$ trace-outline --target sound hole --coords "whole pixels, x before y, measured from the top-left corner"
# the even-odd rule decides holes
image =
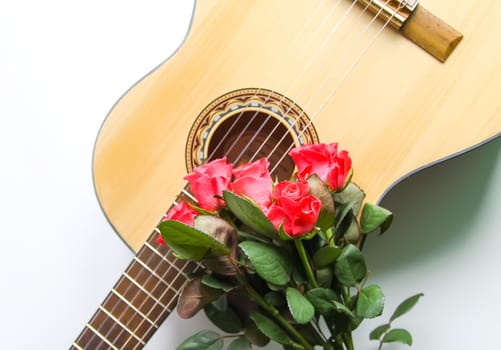
[[[258,111],[248,110],[239,112],[220,123],[214,133],[209,143],[209,154],[211,159],[227,157],[229,161],[237,165],[253,161],[263,157],[267,157],[271,163],[270,168],[273,178],[278,178],[282,180],[290,178],[294,170],[294,164],[289,156],[286,155],[295,143],[286,126],[273,116],[262,111]]]

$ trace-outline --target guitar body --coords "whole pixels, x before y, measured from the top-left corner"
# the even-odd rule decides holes
[[[195,120],[211,102],[233,91],[250,88],[274,91],[292,101],[308,115],[321,142],[339,142],[342,148],[349,150],[355,169],[354,181],[366,190],[368,201],[377,201],[392,184],[418,169],[456,154],[495,136],[501,131],[501,71],[501,45],[497,14],[501,12],[501,3],[493,1],[476,1],[428,0],[423,6],[462,32],[465,37],[445,64],[441,63],[389,27],[378,33],[384,23],[377,21],[368,27],[373,16],[357,5],[343,18],[352,1],[304,0],[290,2],[281,0],[197,1],[189,34],[177,52],[134,86],[117,102],[105,120],[96,142],[93,168],[96,191],[103,210],[113,226],[131,248],[137,251],[185,185],[183,178],[187,171],[187,143]]]

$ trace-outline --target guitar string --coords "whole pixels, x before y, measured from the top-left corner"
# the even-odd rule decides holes
[[[319,11],[319,8],[320,10],[322,4],[320,2],[318,6],[317,4],[317,10],[313,12],[315,13],[310,16],[310,20],[309,18],[308,22],[311,21],[314,16],[314,14]],[[152,290],[153,292],[157,286],[162,282],[158,281],[157,282],[155,286]],[[338,5],[339,3],[343,0],[338,0]],[[144,322],[144,318],[141,322],[142,323]],[[135,296],[134,296],[132,300],[134,300]],[[122,332],[126,331],[122,329]],[[141,326],[141,324],[137,326]],[[150,326],[153,327],[153,325]],[[151,277],[150,275],[149,277]],[[214,151],[213,152],[214,154]]]
[[[141,294],[140,289],[136,287],[136,291],[131,299],[125,297],[134,283],[130,280],[128,286],[125,291],[119,294],[127,299],[136,309],[141,310],[147,301],[152,301],[153,305],[148,312],[144,313],[145,317],[127,306],[118,316],[113,314],[119,304],[115,304],[111,310],[107,310],[119,320],[123,320],[124,313],[128,310],[134,312],[134,314],[140,317],[140,321],[133,330],[131,324],[132,318],[127,322],[123,323],[127,330],[115,321],[104,335],[106,339],[114,342],[122,336],[125,331],[128,334],[127,339],[124,343],[124,347],[133,339],[138,339],[129,332],[136,334],[143,325],[146,320],[152,321],[155,325],[163,314],[162,312],[155,317],[152,317],[152,312],[158,305],[165,311],[164,306],[170,312],[171,303],[175,300],[181,289],[176,289],[173,285],[184,272],[189,263],[187,260],[182,267],[174,266],[174,263],[160,262],[169,266],[162,274],[158,273],[159,264],[151,264],[153,259],[157,254],[166,260],[172,252],[170,249],[165,256],[157,251],[153,251],[145,244],[140,251],[146,250],[150,250],[149,258],[145,262],[140,259],[152,272],[148,272],[146,267],[141,266],[138,274],[134,277],[130,276],[133,280],[144,288],[147,292],[142,291],[146,296],[138,306],[136,300]],[[150,291],[145,287],[151,280],[155,273],[158,275],[157,279]],[[166,305],[162,301],[167,294],[171,293],[175,294]],[[110,339],[110,334],[116,327],[119,327],[119,333],[112,339]],[[155,293],[162,283],[167,286],[162,288],[162,293],[156,298]],[[167,276],[174,270],[174,276],[169,284],[167,281]],[[155,326],[148,322],[150,324],[144,333],[145,335],[151,331]],[[139,283],[144,273],[148,273],[144,283]],[[139,346],[144,346],[139,342],[132,348],[135,349]],[[110,300],[108,296],[103,303],[104,304]],[[123,273],[124,280],[129,280]],[[134,263],[138,263],[136,259]]]
[[[310,56],[305,68],[301,74],[296,75],[294,80],[290,85],[290,87],[295,87],[307,72],[311,66],[320,55],[327,44],[340,27],[343,22],[348,18],[358,0],[353,0],[351,4],[331,29],[328,34],[317,48],[314,54]],[[250,146],[269,120],[273,117],[268,113],[265,119],[248,142],[246,147],[243,147],[234,161],[235,164],[237,164],[250,147]],[[281,124],[279,121],[275,126],[271,132],[267,136],[268,139]],[[330,16],[334,15],[335,11],[333,11],[323,20],[321,25],[325,24]],[[282,104],[286,98],[285,95],[281,95],[278,105]],[[286,114],[288,113],[297,105],[293,102],[287,111]],[[258,153],[267,142],[266,140],[261,143],[261,147],[254,153]],[[317,26],[316,33],[320,31],[320,27]]]
[[[152,290],[152,292],[157,288],[160,283],[160,279],[155,285],[155,286]],[[286,155],[285,153],[277,164],[279,164]],[[323,104],[322,111],[325,106],[326,106],[328,101]],[[139,295],[139,291],[133,298],[132,301],[134,300],[137,295]],[[148,277],[147,282],[151,277],[151,273]],[[165,292],[161,295],[163,296],[168,289],[165,289]],[[168,268],[166,272],[170,271],[170,267]],[[141,324],[136,327],[136,329],[141,326]],[[145,321],[146,320],[142,319],[141,323]],[[294,144],[293,144],[288,148],[290,149]],[[148,263],[151,259],[151,255],[148,261]],[[123,328],[121,330],[122,332],[125,331]],[[117,337],[121,336],[121,332],[120,333]],[[357,62],[359,62],[361,58],[356,61]],[[111,330],[109,330],[107,334],[108,335]],[[141,306],[144,304],[144,300],[141,305]],[[303,129],[302,133],[306,130],[304,129]],[[309,121],[311,123],[313,119]],[[145,270],[141,270],[142,273]],[[353,5],[356,2],[354,1]],[[153,253],[152,257],[155,254]],[[352,67],[356,66],[356,64]],[[350,69],[351,73],[352,69]],[[176,275],[177,279],[178,275]],[[331,98],[327,99],[330,100],[330,99]],[[162,276],[165,277],[165,276],[166,275]],[[151,327],[153,327],[152,324]],[[364,50],[367,51],[369,50]],[[345,80],[344,78],[343,81]],[[335,94],[330,94],[333,95]],[[140,344],[139,342],[138,345]]]
[[[322,7],[322,3],[320,2],[319,2],[315,9],[310,15],[307,21],[307,23],[308,23],[313,20],[313,19],[318,12],[319,12]],[[110,333],[113,331],[115,326],[119,326],[114,323],[112,327],[106,332],[105,337],[109,337]],[[135,292],[137,293],[129,300],[133,303],[138,295],[140,295],[140,291]],[[122,334],[122,333],[127,331],[121,327],[121,330],[114,340],[118,339]],[[219,142],[219,143],[213,151],[213,155],[224,141],[224,139]],[[150,278],[152,278],[152,274],[149,274],[144,284],[150,282]],[[122,319],[124,314],[125,310],[119,315],[118,314],[118,319]],[[127,294],[127,293],[130,289],[132,286],[131,284],[125,291],[123,294]],[[111,313],[115,312],[116,310],[117,305],[115,305],[110,312]],[[154,291],[156,287],[160,284],[160,281],[158,281],[154,288],[151,290]],[[89,322],[90,323],[94,322],[96,318],[92,318]],[[243,111],[238,117],[239,119],[243,115]],[[104,304],[108,301],[107,297],[103,303]],[[225,134],[224,138],[226,138],[229,133],[228,131],[227,134]],[[338,4],[339,3],[343,0],[338,0]],[[167,274],[170,269],[170,268],[166,271]],[[138,327],[142,326],[142,324],[139,324]],[[155,303],[155,307],[157,303],[157,301],[156,300]],[[128,326],[129,321],[125,326]],[[97,335],[92,336],[96,338]],[[236,126],[236,123],[232,124]],[[145,270],[141,270],[141,274],[143,271]],[[145,316],[149,316],[149,312],[148,314]],[[150,330],[152,329],[148,329],[148,333]],[[257,94],[259,92],[256,92],[256,96]],[[306,24],[302,27],[306,26]],[[164,294],[162,294],[163,298]],[[153,325],[150,326],[153,327]],[[178,277],[177,275],[176,278]],[[99,325],[98,328],[99,330]],[[137,326],[136,329],[137,331]]]
[[[318,6],[317,4],[317,11],[316,9],[315,13],[318,12],[322,5],[320,2]],[[311,15],[310,16],[310,17],[307,22],[311,21],[314,17],[314,14],[313,14]],[[341,1],[343,0],[338,0],[338,5]],[[160,280],[159,282],[158,280],[157,285],[160,284]],[[155,286],[153,290],[157,287]],[[215,153],[214,150],[213,153]],[[142,323],[144,321],[143,319]],[[242,112],[241,114],[243,114]],[[217,147],[219,147],[218,145]],[[153,327],[152,325],[151,327]],[[125,331],[124,329],[123,331]],[[355,4],[355,1],[354,2]],[[325,20],[324,21],[325,23]],[[256,93],[257,95],[257,92]]]
[[[356,2],[357,1],[353,1],[352,6],[350,6],[350,10],[346,12],[341,21],[338,22],[338,25],[335,26],[334,29],[331,29],[331,32],[328,38],[324,39],[324,43],[321,46],[318,51],[321,52],[322,48],[326,45],[325,44],[333,33],[335,32],[338,26],[347,16],[350,11],[351,13],[351,10]],[[154,291],[156,287],[160,284],[160,281],[158,281],[156,285],[152,290]],[[311,62],[313,62],[313,60],[315,57],[314,55],[310,61]],[[145,321],[143,320],[140,322],[142,323]],[[309,64],[311,64],[310,62]],[[325,24],[325,21],[324,22]],[[151,326],[152,328],[152,325]]]
[[[273,129],[269,132],[267,136],[261,144],[256,150],[250,160],[254,160],[261,151],[264,146],[266,145],[273,134],[278,128],[282,124],[280,120],[278,120]],[[379,15],[379,11],[366,26],[364,30],[360,33],[360,37],[364,35],[371,25]],[[284,114],[284,117],[287,117],[291,111],[295,106],[299,107],[293,100],[291,105],[287,108]],[[369,7],[372,2],[372,0],[367,3],[367,4],[363,10],[359,14],[359,18],[367,11]],[[293,125],[294,125],[300,120],[304,112],[303,112],[294,120]],[[276,148],[288,134],[287,132],[280,140],[280,141],[276,143]],[[312,94],[306,103],[307,104],[310,102],[313,95]],[[328,68],[324,71],[324,75],[327,76],[326,72],[330,69]],[[347,41],[347,35],[342,39]],[[269,114],[267,120],[272,117]],[[352,3],[352,7],[353,5],[358,1],[356,1]],[[386,5],[390,0],[387,0],[385,4]],[[246,151],[249,146],[247,146],[245,150]],[[304,110],[300,108],[301,111],[305,111]],[[271,155],[274,152],[270,152]],[[243,151],[240,153],[243,154]],[[347,50],[344,51],[347,52]]]
[[[154,292],[155,288],[159,285],[157,284],[160,284],[160,281],[158,281],[156,286],[152,289]],[[318,5],[317,8],[320,8],[321,6],[322,5]],[[309,17],[311,18],[314,16],[312,15]],[[342,0],[339,0],[338,4],[340,1]],[[144,322],[144,321],[145,320],[141,321]]]
[[[321,106],[320,110],[313,116],[307,124],[311,124],[316,117],[320,114],[337,92],[339,88],[347,79],[365,56],[369,50],[374,44],[379,36],[382,32],[388,25],[392,18],[393,14],[380,29],[376,34],[371,40],[368,46],[364,49],[353,63],[346,74],[342,78],[338,83],[335,88]],[[277,163],[272,171],[273,172],[274,170],[287,154],[290,149],[295,145],[291,144],[286,152]],[[303,134],[309,125],[306,125],[301,132],[300,135]],[[404,1],[401,6],[405,6],[405,1]],[[379,11],[378,14],[373,18],[377,18],[379,15]],[[270,157],[271,153],[267,156]]]
[[[216,153],[219,148],[225,143],[226,139],[230,136],[233,129],[238,123],[244,114],[242,110],[222,137],[206,159],[207,161],[212,159]],[[256,111],[247,122],[247,123],[242,129],[237,137],[235,137],[231,145],[227,149],[227,154],[231,150],[237,145],[238,141],[247,130],[258,115],[260,111]],[[315,10],[309,16],[299,31],[296,31],[296,33],[300,33],[304,31],[316,15],[319,10],[321,9],[323,4],[319,2]],[[332,7],[327,16],[328,17],[334,13],[337,9],[343,0],[337,0],[337,3]],[[262,87],[258,87],[251,99],[258,97],[256,96],[264,90]],[[265,104],[269,101],[269,96],[266,96],[264,103]],[[296,35],[296,39],[300,38]],[[282,99],[279,103],[283,103]]]
[[[131,310],[141,318],[141,322],[133,329],[129,326],[132,319],[123,324],[130,331],[128,332],[119,324],[115,321],[103,336],[108,340],[112,341],[113,343],[122,336],[123,332],[127,332],[129,335],[124,344],[125,347],[134,336],[129,332],[132,331],[134,335],[146,320],[142,315],[127,306],[118,316],[114,314],[118,305],[119,304],[115,304],[112,309],[107,311],[119,320],[123,320],[123,316],[126,310]],[[161,299],[170,291],[175,291],[175,296],[180,292],[170,285],[163,289],[163,293],[158,298],[154,297],[155,290],[162,282],[165,283],[166,277],[170,272],[174,265],[170,263],[169,267],[162,276],[158,280],[152,289],[148,293],[144,292],[147,296],[137,308],[140,311],[144,304],[149,298],[154,301],[154,306],[146,315],[148,319],[154,321],[156,323],[162,314],[158,315],[154,320],[152,320],[151,313],[155,307],[159,305]],[[147,290],[146,286],[154,274],[150,272],[143,284],[139,283],[138,281],[143,273],[147,272],[145,268],[141,267],[139,272],[136,277],[133,278],[138,284],[143,286]],[[176,275],[173,280],[174,283],[182,273],[188,264],[188,261],[180,268],[173,267],[177,270],[181,270]],[[136,292],[132,298],[126,298],[132,305],[136,306],[134,303],[136,298],[141,294],[137,288]],[[150,267],[151,260],[156,255],[153,251],[146,262],[142,262],[147,266]],[[112,339],[110,339],[110,334],[116,327],[119,327],[119,333]],[[119,294],[125,296],[132,286],[132,281],[128,281],[130,283],[124,292]],[[113,292],[111,292],[105,299],[101,306],[107,303]],[[146,334],[151,331],[152,326],[151,324],[145,333]],[[157,266],[155,263],[155,268],[150,268],[157,274]],[[99,335],[94,334],[89,341],[90,342]],[[94,326],[99,331],[103,324]],[[166,308],[170,307],[170,303],[176,298],[174,296],[168,304]],[[95,319],[96,314],[89,322],[90,325]],[[127,280],[125,273],[122,275],[123,280]],[[134,350],[138,346],[143,344],[137,342]],[[108,346],[106,343],[102,343],[100,345]],[[142,249],[146,249],[144,245]],[[171,252],[169,251],[165,257]]]
[[[378,30],[369,43],[351,65],[346,73],[337,84],[335,87],[324,101],[317,112],[313,115],[303,128],[299,134],[299,136],[302,135],[313,122],[321,113],[327,106],[334,97],[339,89],[349,77],[350,77],[354,70],[362,60],[368,52],[374,45],[376,41],[384,30],[390,23],[394,16],[395,16],[396,12],[393,12],[385,22],[383,26]],[[276,164],[271,171],[272,173],[277,167],[281,163],[288,154],[289,151],[294,147],[294,143],[292,143]],[[397,11],[403,8],[407,5],[407,0],[403,0],[398,6]],[[284,139],[287,134],[286,134],[281,138]],[[276,147],[275,147],[272,152],[276,151]]]
[[[369,50],[374,44],[376,40],[382,32],[387,26],[390,22],[393,16],[393,14],[384,25],[380,29],[372,39],[367,47],[364,49],[353,63],[349,70],[338,83],[335,89],[331,93],[326,101],[322,105],[320,110],[314,115],[309,123],[311,123],[321,112],[336,93],[338,89],[351,74],[356,66],[357,66]],[[307,125],[301,132],[303,134],[306,129]],[[280,164],[281,160],[279,160],[276,166]],[[378,14],[374,18],[379,17],[379,11]],[[292,144],[289,149],[294,145]]]
[[[255,159],[259,154],[261,150],[267,143],[273,134],[281,124],[281,120],[278,120],[274,128],[270,131],[265,139],[251,157],[251,161]],[[366,26],[364,30],[359,35],[361,38],[367,32],[382,12],[382,7]],[[282,136],[276,143],[274,148],[268,153],[268,159],[276,151],[278,147],[290,133],[287,130]],[[296,125],[301,119],[302,116],[305,116],[305,111],[307,108],[303,109],[300,109],[300,114],[292,121],[292,126]],[[307,128],[312,124],[310,118],[310,121],[306,123],[305,127],[300,132],[297,136],[298,138],[306,132]],[[285,117],[287,117],[294,106],[298,106],[293,100],[293,104],[288,108],[284,114]],[[286,154],[280,158],[280,159],[275,165],[271,172],[275,171],[287,154]],[[325,78],[320,86],[324,87],[329,82],[327,73]],[[311,94],[310,97],[305,104],[306,107],[308,107],[314,96],[314,94]],[[361,16],[368,8],[372,2],[372,0],[365,6],[365,7],[363,12],[358,16]],[[362,53],[366,51],[367,47],[362,49]],[[289,148],[289,150],[294,146],[294,142]],[[388,4],[390,0],[387,0],[384,5]],[[349,52],[349,50],[344,50],[345,53]],[[387,26],[386,24],[382,27],[384,28]],[[330,96],[327,100],[327,103],[330,99]],[[330,69],[328,69],[323,73],[325,73]],[[355,67],[351,68],[351,70]]]
[[[309,56],[309,61],[301,74],[296,75],[290,86],[294,86],[299,82],[301,77],[306,73],[315,60],[320,54],[323,48],[329,40],[331,36],[335,33],[358,0],[352,0],[352,4],[345,13],[340,21],[337,21],[327,36],[319,47],[317,47],[315,53]],[[227,155],[237,146],[238,142],[244,133],[249,130],[254,120],[259,114],[259,110],[256,110],[245,126],[240,131],[239,135],[235,137],[231,145],[227,149]],[[268,114],[263,122],[262,122],[260,127],[254,133],[251,139],[247,143],[247,147],[245,147],[241,150],[239,155],[235,158],[234,162],[236,165],[258,135],[266,123],[270,120],[271,116]],[[316,28],[313,35],[314,36],[318,33],[323,25],[327,23],[327,19],[336,13],[340,5],[345,0],[338,0],[328,13]],[[225,139],[230,135],[231,131],[238,122],[239,120],[234,120],[231,128],[226,131],[224,139]],[[279,105],[283,103],[286,97],[282,94],[278,103]],[[251,99],[256,97],[261,90],[261,88],[259,88]],[[212,152],[208,160],[211,159],[215,152]],[[244,111],[243,110],[240,114],[238,119],[243,115]],[[307,28],[306,24],[302,26],[304,30]],[[219,141],[218,148],[223,142],[224,141]],[[268,100],[268,95],[264,103],[265,105]],[[306,23],[310,22],[308,19]],[[322,6],[318,6],[319,9]]]

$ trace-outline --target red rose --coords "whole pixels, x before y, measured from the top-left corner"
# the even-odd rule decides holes
[[[209,211],[215,211],[224,205],[224,202],[218,197],[222,196],[222,191],[229,189],[233,166],[226,162],[226,158],[221,158],[197,167],[189,174],[183,178],[189,182],[191,191],[197,200],[200,207]]]
[[[198,215],[198,212],[188,205],[183,201],[182,201],[177,204],[169,209],[169,210],[162,220],[163,221],[172,220],[176,220],[191,226],[193,226],[195,217]],[[166,245],[161,235],[158,235],[157,242],[163,245]]]
[[[286,234],[291,237],[298,237],[310,233],[313,229],[317,220],[322,205],[319,199],[309,194],[309,185],[306,181],[294,182],[284,181],[277,184],[273,192],[273,196],[275,201],[270,207],[266,214],[268,218],[278,230],[281,224]]]
[[[234,180],[231,186],[232,191],[237,194],[246,196],[250,198],[260,206],[264,211],[271,203],[271,195],[273,182],[268,169],[270,163],[266,158],[262,158],[257,161],[240,166],[237,168],[233,169]]]
[[[351,166],[352,162],[350,157],[348,155],[348,151],[343,150],[338,153],[335,159],[334,166],[330,170],[327,177],[328,182],[330,190],[336,191],[342,189],[345,185],[348,178],[351,172]]]
[[[291,150],[289,154],[294,161],[298,169],[298,178],[303,181],[313,174],[317,174],[320,179],[328,184],[330,190],[335,191],[342,189],[345,185],[348,178],[351,172],[351,159],[348,155],[348,152],[344,150],[338,152],[338,143],[330,144],[315,144],[305,145]]]

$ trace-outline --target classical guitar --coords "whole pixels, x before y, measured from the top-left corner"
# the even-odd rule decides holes
[[[400,179],[425,166],[444,159],[498,136],[501,129],[501,44],[498,27],[501,3],[494,1],[427,0],[422,6],[415,1],[285,0],[219,0],[197,2],[190,31],[184,43],[174,55],[137,83],[117,102],[105,120],[96,142],[93,167],[95,186],[100,203],[109,221],[124,240],[137,254],[72,345],[70,349],[141,349],[175,307],[178,293],[196,267],[173,257],[168,248],[157,244],[154,228],[173,202],[180,196],[190,195],[182,178],[193,167],[216,157],[227,156],[236,163],[268,155],[277,177],[287,177],[294,171],[286,155],[291,146],[316,142],[337,142],[350,151],[356,170],[354,179],[367,193],[367,200],[375,202]]]

